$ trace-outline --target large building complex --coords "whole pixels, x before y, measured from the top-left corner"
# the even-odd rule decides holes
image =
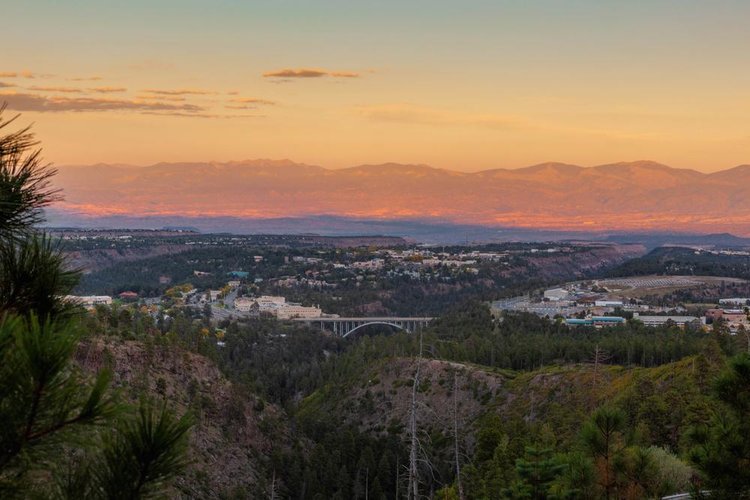
[[[70,295],[65,297],[67,301],[75,302],[85,307],[89,308],[93,307],[97,305],[112,305],[112,296],[74,296]]]
[[[280,296],[264,296],[254,298],[243,297],[235,299],[234,304],[235,309],[239,312],[248,313],[256,315],[272,316],[281,319],[304,318],[316,318],[321,317],[322,313],[321,309],[317,307],[310,307],[295,303],[287,302],[285,298]]]

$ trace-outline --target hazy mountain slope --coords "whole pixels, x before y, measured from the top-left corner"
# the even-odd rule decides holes
[[[463,223],[567,229],[674,229],[750,234],[750,168],[746,166],[711,174],[670,167],[647,161],[620,163],[587,168],[557,163],[548,163],[515,170],[497,169],[474,173],[458,172],[421,165],[366,165],[336,170],[294,163],[289,161],[254,160],[228,163],[162,163],[143,168],[105,165],[62,167],[55,183],[66,191],[66,201],[58,208],[93,215],[126,214],[148,216],[166,215],[199,217],[216,216],[264,218],[326,214],[365,218],[436,218]]]

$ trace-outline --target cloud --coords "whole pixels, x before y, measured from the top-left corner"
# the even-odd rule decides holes
[[[253,105],[225,105],[226,110],[227,109],[238,110],[249,110],[258,109],[258,107]]]
[[[284,69],[276,71],[263,73],[263,77],[278,78],[315,78],[327,76],[329,73],[323,70],[309,69]]]
[[[331,77],[340,78],[357,78],[360,76],[358,73],[345,71],[341,71],[339,72],[333,72],[329,73]]]
[[[214,95],[218,93],[202,89],[146,89],[141,91],[143,92],[158,95],[176,96],[187,95]]]
[[[103,80],[103,77],[99,76],[91,76],[89,77],[79,77],[71,78],[68,80],[75,81],[98,81]]]
[[[158,116],[185,117],[193,118],[216,119],[226,119],[249,118],[265,118],[265,115],[237,114],[238,115],[222,114],[198,113],[189,113],[177,111],[144,111],[143,114]]]
[[[28,70],[24,70],[19,73],[19,77],[20,76],[27,79],[46,78],[50,78],[54,76],[53,74],[47,74],[35,73]]]
[[[117,87],[102,86],[98,87],[95,87],[87,89],[89,92],[104,93],[112,93],[125,92],[128,90],[123,87]]]
[[[346,78],[356,78],[360,76],[358,73],[346,71],[329,71],[322,69],[311,68],[291,69],[287,68],[279,70],[263,73],[262,77],[271,78],[319,78],[323,77]]]
[[[68,93],[79,93],[83,91],[77,88],[67,87],[56,87],[52,86],[48,87],[44,86],[32,86],[27,88],[30,90],[37,91],[51,92]]]
[[[52,97],[39,95],[10,92],[0,92],[0,101],[6,101],[10,109],[21,111],[44,112],[91,112],[114,111],[137,111],[141,112],[154,111],[176,111],[188,113],[197,113],[205,110],[202,107],[190,104],[173,104],[162,102],[154,102],[137,100],[82,97],[62,97],[56,96]]]
[[[268,105],[274,105],[277,103],[274,101],[258,98],[234,98],[229,100],[230,102],[242,104],[247,104]]]
[[[156,100],[177,102],[181,102],[186,101],[186,97],[171,95],[150,95],[140,94],[136,97],[139,99],[150,100]]]
[[[11,83],[1,82],[0,83],[0,88],[15,87],[16,85]]]
[[[0,77],[13,78],[21,77],[29,79],[42,78],[49,78],[55,75],[50,74],[41,74],[32,72],[28,70],[24,70],[19,72],[0,72]]]
[[[371,120],[378,121],[406,123],[439,126],[447,126],[466,125],[497,129],[511,129],[534,128],[532,124],[520,118],[511,116],[486,114],[459,113],[409,104],[386,104],[384,105],[360,106],[355,108],[356,113]]]

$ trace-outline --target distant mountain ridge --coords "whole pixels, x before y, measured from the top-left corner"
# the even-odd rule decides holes
[[[87,216],[156,216],[269,218],[323,215],[375,219],[432,219],[464,224],[566,230],[655,230],[717,232],[750,235],[750,164],[712,173],[671,167],[650,161],[624,162],[588,167],[558,163],[546,163],[518,169],[494,169],[475,172],[460,172],[423,165],[383,164],[331,169],[284,160],[249,160],[233,162],[160,163],[145,167],[104,164],[60,167],[54,183],[64,189],[66,200],[55,208]]]

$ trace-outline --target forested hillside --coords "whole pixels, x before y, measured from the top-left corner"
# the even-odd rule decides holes
[[[239,427],[235,405],[211,407],[197,425],[200,431],[232,441],[259,432],[246,465],[257,474],[255,482],[219,474],[210,480],[193,470],[206,470],[203,459],[176,484],[191,488],[213,486],[244,494],[260,491],[290,498],[365,498],[402,498],[409,483],[410,418],[415,401],[420,464],[416,475],[425,497],[457,497],[459,477],[465,498],[529,498],[529,488],[538,492],[534,498],[603,498],[645,498],[714,484],[698,458],[718,415],[728,414],[715,386],[729,358],[743,350],[744,340],[719,331],[708,333],[673,328],[648,329],[636,322],[612,329],[571,329],[563,324],[523,314],[493,318],[487,306],[473,301],[449,311],[419,335],[378,333],[342,340],[311,330],[264,319],[232,324],[219,331],[204,318],[179,315],[161,326],[144,327],[145,317],[101,307],[88,319],[88,329],[106,335],[108,344],[148,354],[154,339],[163,339],[149,359],[168,360],[147,370],[150,390],[197,411],[201,398],[211,400],[215,391],[202,384],[202,397],[186,396],[185,380],[201,380],[207,365],[204,357],[174,365],[174,353],[186,348],[212,359],[231,381],[245,419]],[[611,463],[603,465],[597,419],[606,419],[612,426]],[[179,392],[171,389],[175,375],[164,375],[163,370],[184,372]],[[526,468],[533,462],[546,479],[540,482]],[[192,453],[202,457],[206,449],[193,442]],[[225,459],[218,455],[208,463],[223,464]],[[456,449],[461,474],[456,474]],[[191,359],[186,352],[176,358]]]
[[[745,335],[732,335],[721,324],[707,332],[675,327],[645,328],[638,320],[607,329],[571,328],[562,322],[524,314],[493,315],[478,290],[485,271],[512,278],[508,288],[572,272],[565,267],[576,263],[574,273],[601,270],[601,252],[622,260],[617,250],[568,248],[538,256],[539,250],[514,254],[504,267],[492,262],[477,265],[476,273],[446,266],[423,273],[439,288],[463,273],[479,278],[461,294],[447,294],[431,304],[439,317],[414,334],[371,328],[344,339],[301,324],[266,318],[216,321],[210,308],[188,307],[176,300],[165,300],[161,308],[145,302],[101,304],[86,310],[69,296],[81,277],[67,262],[59,243],[39,229],[44,209],[60,195],[48,184],[55,171],[42,164],[28,129],[0,137],[0,452],[0,498],[105,499],[176,498],[403,499],[641,499],[682,492],[713,498],[746,498],[750,493],[750,356]],[[205,263],[216,280],[237,261],[250,263],[249,254],[229,249]],[[411,307],[425,297],[405,280],[395,279],[392,300]],[[251,261],[260,275],[287,260],[275,249]],[[174,273],[185,273],[195,262],[180,259],[202,253],[194,249],[176,255]],[[382,292],[374,277],[371,285],[351,288]]]
[[[633,259],[617,266],[607,274],[611,276],[625,276],[659,274],[678,275],[714,276],[735,278],[750,279],[750,256],[741,254],[720,253],[681,247],[660,247],[641,257]]]

